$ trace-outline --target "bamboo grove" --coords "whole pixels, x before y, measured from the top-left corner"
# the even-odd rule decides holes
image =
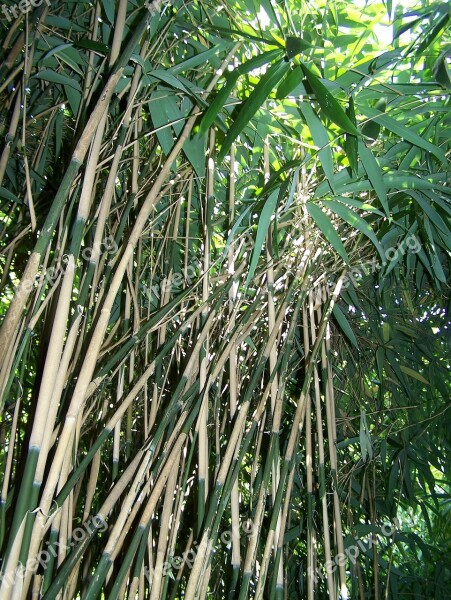
[[[1,599],[93,599],[262,598],[445,598],[449,584],[449,462],[447,340],[450,198],[447,175],[449,147],[449,7],[444,3],[402,4],[233,0],[143,3],[139,0],[8,4],[2,7],[0,204],[1,326],[0,335]],[[381,24],[390,22],[393,36],[385,48],[377,39]]]

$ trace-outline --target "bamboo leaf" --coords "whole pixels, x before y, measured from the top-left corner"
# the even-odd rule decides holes
[[[341,308],[336,303],[333,308],[333,313],[335,317],[340,328],[355,348],[359,348],[357,340],[349,322],[346,317]]]
[[[229,130],[222,144],[218,159],[221,162],[229,150],[232,144],[238,136],[248,124],[257,111],[259,110],[272,91],[289,69],[289,65],[286,61],[281,61],[272,65],[268,71],[261,79],[247,100],[243,105],[236,118]]]
[[[384,209],[386,215],[389,216],[389,209],[387,199],[387,192],[384,181],[382,171],[371,150],[366,147],[364,143],[361,140],[358,145],[360,159],[371,183]]]
[[[431,384],[421,375],[412,369],[401,364],[400,368],[402,372],[411,377],[427,385]]]
[[[307,209],[310,215],[324,234],[328,242],[332,245],[335,250],[344,260],[349,265],[349,258],[342,242],[329,218],[320,207],[312,203],[307,203]]]
[[[51,82],[66,85],[75,89],[80,92],[81,90],[80,84],[72,77],[56,72],[52,71],[48,69],[44,69],[33,75],[33,78],[40,79]]]
[[[447,52],[443,52],[439,57],[434,65],[433,69],[433,73],[437,81],[443,88],[447,89],[451,89],[451,72],[448,66],[448,59]]]
[[[350,133],[345,133],[345,147],[346,153],[351,169],[352,174],[357,175],[358,171],[358,137]],[[352,123],[356,126],[356,121],[354,101],[353,97],[351,95],[349,102],[346,113]]]
[[[50,27],[54,27],[61,30],[65,31],[69,31],[71,30],[77,32],[85,33],[87,29],[70,19],[65,17],[47,14],[45,18],[45,23]]]
[[[200,136],[204,135],[209,129],[215,120],[219,112],[222,108],[234,89],[238,78],[242,75],[250,72],[267,64],[281,55],[281,50],[277,49],[265,52],[245,62],[236,69],[227,75],[227,81],[211,103],[208,109],[204,115],[200,124],[199,131]]]
[[[114,25],[115,19],[115,4],[114,0],[102,0],[103,7],[106,15],[111,25]]]
[[[301,38],[297,37],[286,37],[286,51],[288,59],[292,59],[293,58],[302,52],[311,48],[311,45]]]
[[[325,174],[331,189],[335,194],[334,173],[333,158],[327,131],[319,118],[318,118],[310,104],[303,102],[300,105],[300,109],[311,132],[315,145],[319,147],[318,154]]]
[[[311,87],[315,95],[315,98],[325,116],[348,133],[358,136],[361,134],[352,122],[338,102],[319,79],[301,62],[301,67],[307,80]]]
[[[298,86],[302,83],[303,75],[302,70],[300,66],[295,66],[292,71],[290,71],[280,84],[277,89],[276,98],[281,99],[285,98]]]
[[[322,202],[325,207],[329,208],[347,222],[366,236],[372,241],[379,253],[383,261],[385,261],[385,254],[376,235],[370,225],[358,214],[344,205],[332,200],[322,201]]]
[[[368,427],[366,419],[366,415],[363,409],[361,413],[360,424],[360,430],[359,435],[361,451],[362,460],[365,461],[368,456],[371,460],[373,456],[373,451]]]

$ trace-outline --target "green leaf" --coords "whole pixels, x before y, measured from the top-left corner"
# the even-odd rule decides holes
[[[158,140],[165,155],[168,156],[174,145],[174,140],[171,128],[174,127],[174,132],[178,135],[182,126],[182,115],[178,107],[176,97],[173,92],[166,90],[157,90],[151,95],[151,100],[148,105],[153,125],[158,130],[156,133]]]
[[[62,44],[58,46],[53,48],[47,53],[43,59],[43,63],[45,64],[45,61],[55,55],[58,57],[75,71],[82,76],[84,75],[83,70],[78,66],[83,62],[81,57],[77,50],[73,49],[73,44]],[[44,66],[52,66],[48,64]]]
[[[431,203],[428,199],[423,197],[421,193],[418,193],[414,191],[410,191],[409,193],[416,201],[434,224],[444,235],[449,235],[449,229],[437,210]]]
[[[366,419],[365,409],[361,411],[360,427],[360,432],[359,436],[362,456],[362,460],[365,461],[368,454],[370,460],[373,456],[373,452],[370,435]]]
[[[88,39],[83,38],[78,40],[74,41],[74,46],[79,47],[85,49],[91,50],[103,56],[104,55],[108,54],[109,50],[108,46],[98,42]]]
[[[361,129],[364,136],[368,138],[374,142],[378,138],[381,128],[379,124],[372,120],[369,120],[363,124]]]
[[[301,38],[295,37],[286,37],[286,51],[288,59],[292,59],[293,58],[302,52],[311,48],[311,45]]]
[[[265,242],[266,236],[269,229],[272,217],[275,213],[279,191],[280,190],[275,190],[268,198],[265,203],[261,212],[258,225],[255,243],[247,277],[246,280],[246,286],[251,281],[254,275],[263,246]]]
[[[300,66],[295,66],[293,70],[286,76],[278,87],[276,94],[276,98],[281,99],[286,98],[296,87],[302,83],[303,75],[302,70]]]
[[[432,29],[425,37],[422,42],[415,51],[418,57],[424,50],[429,47],[442,30],[446,27],[450,18],[448,13],[450,12],[448,11],[435,25]]]
[[[384,213],[379,210],[370,204],[349,197],[335,196],[334,199],[344,204],[347,204],[360,210],[365,211],[371,212],[379,215],[384,218]]]
[[[435,242],[433,232],[428,218],[425,216],[423,220],[424,227],[426,231],[430,247],[429,251],[429,255],[431,260],[431,265],[437,279],[441,282],[447,284],[447,278],[444,272],[439,258],[437,254]]]
[[[362,128],[362,132],[364,136],[374,141],[378,138],[381,128],[379,124],[372,120],[369,120],[363,124]],[[375,109],[383,113],[386,109],[386,98],[382,98],[375,104]]]
[[[401,365],[400,368],[402,372],[411,377],[427,385],[431,384],[421,375],[412,369],[408,367]]]
[[[175,75],[189,70],[202,64],[204,65],[209,62],[213,62],[211,59],[215,58],[224,45],[223,43],[215,46],[207,51],[201,52],[182,62],[175,65],[168,70],[171,74]]]
[[[102,0],[103,7],[108,20],[112,26],[113,24],[114,26],[115,10],[115,1],[113,0]]]
[[[348,160],[351,168],[351,171],[356,177],[358,172],[358,137],[355,135],[346,132],[345,137],[345,149]],[[356,126],[356,121],[354,101],[352,95],[349,99],[349,103],[347,109],[347,115],[352,123]]]
[[[447,52],[443,52],[433,66],[433,73],[436,80],[443,88],[447,89],[451,89],[451,73],[447,61]]]
[[[77,116],[79,110],[81,99],[81,92],[75,89],[69,85],[64,85],[64,90],[70,106],[74,116]]]
[[[357,229],[371,240],[375,246],[383,260],[385,261],[385,254],[374,232],[368,223],[358,214],[354,211],[348,208],[348,207],[333,200],[321,200],[324,206],[332,210],[344,220]]]
[[[383,97],[379,99],[375,106],[376,109],[384,113],[386,109],[387,103],[387,99],[384,97]]]
[[[314,111],[310,104],[302,102],[299,107],[311,132],[315,145],[319,147],[318,153],[323,169],[332,191],[335,193],[334,176],[334,169],[332,152],[327,131],[323,124]]]
[[[327,241],[332,245],[335,250],[344,260],[349,265],[349,258],[344,246],[331,221],[325,212],[318,206],[312,203],[307,203],[306,207],[310,215],[326,237]]]
[[[389,209],[387,199],[387,192],[382,175],[382,171],[371,150],[360,140],[358,145],[359,151],[359,155],[362,162],[363,166],[374,189],[384,209],[386,215],[389,216]]]
[[[80,92],[81,90],[80,84],[72,77],[56,72],[52,71],[48,69],[44,69],[33,75],[33,78],[40,79],[54,83],[66,85],[72,87]]]
[[[0,186],[0,198],[3,198],[13,203],[21,204],[24,202],[18,198],[11,192],[5,188]]]
[[[333,313],[340,328],[352,344],[359,350],[357,339],[352,329],[350,324],[341,308],[335,302],[333,309]]]
[[[361,134],[346,114],[342,107],[334,97],[327,89],[321,81],[301,62],[301,67],[307,80],[311,87],[315,95],[317,101],[324,115],[337,125],[347,132],[358,136]]]
[[[273,89],[289,69],[289,64],[283,60],[272,65],[265,75],[261,79],[247,100],[243,105],[236,118],[229,130],[224,140],[217,160],[221,162],[229,150],[232,144],[238,136],[248,124],[252,118],[261,107]]]
[[[200,124],[199,131],[200,136],[204,135],[214,122],[219,112],[223,107],[234,89],[237,81],[240,76],[253,70],[263,66],[281,54],[281,49],[276,49],[265,52],[251,59],[227,75],[227,81],[211,103],[208,109],[204,115]]]
[[[168,72],[164,70],[153,70],[147,74],[165,83],[169,86],[173,88],[188,94],[191,96],[197,97],[192,89],[188,80],[183,78],[177,77]]]
[[[227,81],[213,100],[201,121],[199,128],[199,136],[205,135],[215,120],[219,112],[223,107],[234,89],[239,76],[238,71],[234,71],[228,76]]]
[[[65,17],[58,16],[52,15],[47,15],[45,18],[45,24],[50,27],[68,31],[72,30],[75,32],[86,32],[86,28],[79,25],[72,20]]]

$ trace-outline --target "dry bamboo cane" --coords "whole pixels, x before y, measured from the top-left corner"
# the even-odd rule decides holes
[[[156,507],[165,487],[170,474],[181,451],[183,445],[186,441],[187,437],[186,433],[181,433],[175,443],[164,466],[161,471],[154,484],[145,508],[140,519],[137,531],[144,532],[149,524]],[[114,563],[116,557],[120,549],[120,545],[118,541],[122,533],[123,527],[117,527],[117,522],[111,533],[89,588],[86,594],[86,600],[92,600],[98,597],[98,593],[103,582],[104,576],[110,565]]]
[[[111,417],[106,426],[107,430],[112,431],[125,413],[128,407],[133,401],[148,379],[151,376],[154,369],[154,364],[151,364],[142,375],[135,385],[131,390],[118,409],[115,414]],[[32,542],[30,548],[30,557],[34,558],[37,554],[44,534],[47,520],[47,516],[41,510],[38,514],[35,523],[32,536]],[[57,403],[52,404],[56,412],[57,409]],[[73,336],[76,329],[75,326],[72,330],[72,334]],[[28,583],[27,578],[24,582]]]
[[[33,469],[33,494],[31,499],[32,503],[40,487],[40,482],[36,482],[35,475],[39,459],[39,451],[43,446],[47,423],[48,414],[51,406],[51,402],[60,364],[63,347],[64,339],[61,333],[65,331],[66,317],[65,305],[62,301],[57,308],[48,351],[43,373],[42,381],[37,403],[36,416],[34,420],[29,445],[30,449],[31,465]],[[73,261],[69,260],[67,267],[68,275],[63,282],[60,297],[64,298],[71,295],[74,275]],[[26,512],[18,514],[16,510],[12,528],[16,531],[15,544],[23,542],[18,531],[21,523],[26,516]],[[0,596],[6,600],[9,598],[8,592],[3,589],[3,583],[0,588]],[[8,560],[6,573],[13,568]],[[22,535],[26,529],[21,528]]]
[[[260,530],[258,527],[254,535],[252,536],[249,543],[246,558],[242,589],[241,588],[240,599],[245,597],[251,577],[256,556],[256,546]],[[271,528],[270,534],[267,538],[265,546],[264,556],[260,570],[256,593],[260,596],[263,594],[264,585],[264,581],[266,577],[266,570],[268,566],[273,543],[273,536],[272,532],[275,531],[279,517],[279,513],[277,513],[277,521],[274,528]],[[279,390],[280,398],[277,402],[271,432],[274,437],[280,433],[280,428],[282,413],[283,384]],[[300,293],[300,302],[305,292],[305,287],[308,280],[306,276],[310,251],[306,250],[298,269],[299,277],[299,281],[303,282]],[[303,393],[300,399],[300,403],[303,404],[305,399],[305,394]],[[294,318],[289,330],[292,330],[297,319]],[[283,543],[283,531],[280,531],[281,536],[280,543]],[[297,413],[297,417],[303,418],[302,413]],[[266,496],[260,494],[259,501]],[[293,425],[299,427],[299,423],[295,421],[297,424]],[[265,485],[262,492],[267,489]],[[308,383],[304,382],[304,388]],[[278,573],[275,581],[277,582]]]
[[[205,505],[207,501],[209,488],[209,459],[208,422],[209,416],[208,405],[209,395],[205,393],[196,427],[198,434],[199,445],[198,452],[198,511],[197,534],[201,531],[205,513]],[[207,318],[210,281],[209,273],[210,269],[210,248],[211,238],[210,211],[212,207],[214,190],[214,179],[215,173],[213,156],[215,137],[213,128],[210,133],[207,176],[204,222],[203,259],[203,276],[202,299],[204,307],[201,316],[201,325],[205,323]],[[202,393],[207,381],[207,375],[210,333],[208,331],[199,356],[199,388]]]
[[[167,555],[168,540],[167,533],[169,530],[169,522],[171,517],[174,500],[174,495],[175,485],[177,481],[177,477],[178,469],[173,468],[170,475],[166,486],[166,490],[161,518],[160,529],[160,535],[158,536],[157,557],[153,574],[152,583],[152,587],[150,593],[150,600],[159,600],[163,581],[164,571],[163,573],[164,560]]]
[[[4,468],[1,496],[1,503],[6,506],[10,478],[11,474],[13,458],[15,446],[15,442],[17,431],[17,426],[20,408],[21,406],[21,396],[19,396],[16,401],[13,417],[10,430],[10,434],[8,448],[6,462]]]
[[[80,245],[83,226],[87,219],[93,194],[93,183],[106,121],[106,110],[102,115],[95,133],[90,156],[84,179],[74,231],[73,249],[67,259],[67,265],[62,284],[62,289],[58,302],[57,311],[58,319],[52,331],[52,335],[44,367],[43,379],[38,400],[38,405],[29,444],[29,456],[27,462],[27,468],[30,476],[35,464],[36,456],[40,454],[43,444],[43,438],[48,425],[53,429],[53,423],[48,423],[48,415],[52,393],[63,347],[64,334],[66,329],[64,321],[68,321],[71,299],[75,268],[75,263]],[[42,482],[34,477],[33,486],[35,491],[31,498],[30,509],[39,488]],[[18,522],[22,517],[21,512],[16,511],[13,523],[13,529],[18,527]],[[122,35],[124,23],[119,23],[119,29]],[[117,55],[112,56],[113,62],[117,59]],[[22,481],[28,485],[27,478]],[[28,554],[28,547],[23,551]],[[42,461],[47,457],[44,454]]]
[[[139,487],[139,484],[149,464],[143,450],[140,450],[135,456],[109,494],[103,503],[96,517],[102,523],[106,524],[109,516],[114,507],[117,506],[118,501],[133,478],[134,480],[129,491],[128,498],[130,494],[135,494]],[[47,593],[52,597],[57,594],[63,583],[57,579],[52,583]],[[75,572],[79,567],[78,560],[74,568]],[[132,496],[131,502],[133,503],[134,499]],[[72,578],[74,571],[71,575]]]
[[[72,434],[71,430],[75,415],[80,409],[84,400],[87,388],[91,379],[92,375],[111,311],[112,306],[129,260],[147,219],[159,196],[160,189],[169,173],[172,163],[175,159],[194,125],[199,109],[195,108],[183,131],[160,172],[140,211],[121,259],[118,265],[109,289],[104,301],[98,322],[92,336],[91,341],[86,353],[86,357],[74,392],[62,434],[60,444],[62,445],[61,454],[63,454]],[[219,75],[217,75],[206,90],[208,91],[213,88]],[[232,57],[232,51],[226,59],[224,68]],[[57,463],[62,460],[62,455],[58,460],[55,456]]]
[[[47,418],[50,424],[55,421],[58,408],[59,399],[65,384],[65,375],[67,371],[72,352],[76,342],[77,334],[81,315],[78,315],[69,333],[63,353],[56,378],[52,397]],[[52,438],[48,435],[43,438],[43,443],[36,470],[35,479],[39,481],[43,479],[45,467],[45,462],[44,457],[47,456],[52,444]],[[34,535],[36,529],[33,529],[30,545],[30,554],[34,556],[38,551],[41,541],[41,535]],[[27,591],[31,574],[27,572],[24,584],[24,590]]]
[[[337,556],[344,557],[344,548],[340,504],[337,486],[337,458],[336,443],[337,437],[336,428],[335,405],[333,382],[333,373],[330,358],[330,325],[328,324],[322,355],[323,366],[323,370],[327,371],[326,399],[327,422],[329,445],[329,452],[333,485],[334,519],[336,534],[336,540],[338,553]],[[343,563],[340,559],[339,563],[340,591],[340,596],[342,600],[348,600],[349,596],[346,583],[346,571]]]
[[[306,401],[306,426],[305,430],[306,440],[306,461],[307,483],[307,596],[308,600],[313,600],[314,596],[314,580],[312,575],[314,568],[314,539],[312,514],[313,508],[313,459],[312,436],[311,407],[311,400],[309,391]],[[305,362],[310,361],[310,347],[309,324],[307,308],[305,305],[303,312],[303,324],[304,342]]]
[[[78,257],[84,226],[88,218],[95,191],[94,183],[99,159],[100,151],[107,119],[107,109],[103,113],[95,130],[84,178],[76,219],[73,228],[73,237],[70,255],[68,256],[73,258],[75,269],[75,263]],[[115,26],[112,48],[109,61],[110,67],[115,63],[118,57],[125,25],[126,7],[126,2],[121,0]],[[69,312],[71,297],[66,297],[66,307],[67,319],[69,316]]]
[[[16,95],[16,99],[13,112],[10,123],[8,132],[6,135],[6,143],[0,159],[0,185],[2,185],[4,176],[12,147],[12,142],[15,138],[20,117],[21,105],[22,101],[21,94],[22,85],[17,90]]]
[[[307,415],[307,399],[309,392],[309,383],[313,370],[314,363],[321,348],[322,342],[326,329],[329,318],[336,300],[340,293],[344,278],[344,271],[338,278],[328,306],[320,323],[316,337],[316,341],[309,355],[306,372],[304,388],[298,403],[285,456],[285,462],[288,463],[292,460],[297,441],[299,434],[299,428],[304,419]],[[307,317],[303,315],[304,333],[304,343],[309,347],[308,337],[306,340],[307,330]],[[314,573],[312,571],[307,571],[308,576]],[[313,597],[313,586],[311,586],[312,599]],[[313,578],[309,577],[307,582]]]
[[[315,405],[317,432],[319,495],[322,506],[323,528],[323,538],[326,562],[325,566],[332,564],[332,560],[329,529],[329,520],[327,506],[327,501],[325,475],[325,456],[323,426],[321,407],[321,396],[318,369],[317,365],[314,366],[314,381]],[[309,311],[310,315],[312,344],[314,345],[316,341],[315,310],[313,292],[310,296]],[[331,599],[335,600],[336,595],[333,574],[330,568],[326,568],[327,574],[327,578],[328,594]],[[320,303],[317,310],[318,318],[318,322],[321,322],[321,307]]]
[[[282,513],[279,520],[279,513],[277,521],[280,525],[280,528],[277,549],[276,550],[276,560],[282,559],[284,536],[288,513],[291,502],[291,492],[295,470],[293,467],[289,474]],[[281,385],[278,391],[278,396],[273,420],[272,435],[274,437],[280,434],[281,421],[283,405],[283,401],[285,390],[284,378],[281,375]],[[297,314],[299,309],[303,303],[303,298],[299,297],[296,306],[287,335],[287,347],[285,352],[289,352],[292,345],[292,341],[298,320]],[[275,580],[276,588],[275,593],[281,597],[286,594],[286,590],[280,586],[277,590],[277,580],[279,571],[277,571]],[[303,418],[299,424],[299,437],[303,426]],[[270,593],[273,594],[273,589]]]
[[[248,588],[252,575],[257,555],[257,547],[264,515],[264,511],[270,482],[268,477],[267,482],[263,481],[259,488],[258,496],[255,510],[254,519],[249,530],[249,539],[243,569],[242,585],[241,585],[239,599],[247,597]],[[266,416],[267,412],[265,408],[270,394],[270,383],[266,388],[259,405],[253,417],[254,422],[261,424],[262,431],[266,422]],[[256,436],[260,437],[259,432]]]

